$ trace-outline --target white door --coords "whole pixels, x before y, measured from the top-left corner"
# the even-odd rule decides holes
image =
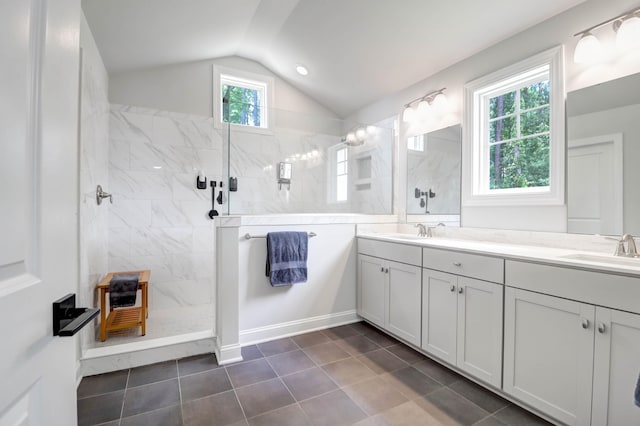
[[[388,281],[387,329],[399,337],[417,346],[420,346],[421,334],[421,267],[388,261],[385,269]]]
[[[369,256],[358,254],[358,284],[359,288],[358,295],[358,314],[370,321],[381,327],[385,327],[385,306],[386,294],[385,287],[386,275],[384,272],[385,268],[382,260]]]
[[[596,322],[592,424],[597,425],[622,426],[640,424],[640,408],[634,404],[634,393],[640,370],[640,315],[604,308],[596,307]]]
[[[484,381],[498,388],[502,386],[502,362],[503,286],[498,284],[459,276],[458,281],[457,366],[463,370]]]
[[[422,314],[422,348],[429,353],[455,365],[456,361],[457,303],[458,276],[427,269],[423,269]]]
[[[622,134],[613,134],[575,140],[569,140],[568,145],[568,232],[575,233],[614,235],[621,235],[623,231],[623,161]]]
[[[505,291],[504,342],[504,381],[503,388],[506,393],[546,413],[563,423],[570,425],[590,425],[593,366],[594,325],[595,309],[592,305],[507,287]]]
[[[74,425],[76,421],[76,382],[77,338],[52,337],[52,302],[68,293],[76,293],[78,284],[77,226],[78,162],[77,118],[78,114],[79,42],[80,0],[1,0],[0,5],[0,337],[0,425]]]

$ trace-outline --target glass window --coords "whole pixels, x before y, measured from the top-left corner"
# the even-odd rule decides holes
[[[564,89],[562,65],[562,48],[558,47],[488,75],[465,85],[465,105],[463,159],[470,167],[463,171],[463,205],[514,205],[551,204],[558,205],[564,203]]]
[[[489,123],[488,133],[486,137],[489,147],[489,189],[521,188],[532,187],[547,187],[549,183],[549,139],[550,129],[549,82],[547,74],[539,81],[494,97],[490,98],[488,115]]]
[[[346,147],[336,151],[336,201],[347,201],[348,197],[348,152]]]
[[[220,109],[222,122],[246,126],[262,128],[268,128],[267,117],[267,84],[261,82],[244,79],[222,74],[220,78],[221,97],[220,95],[221,106]]]
[[[424,151],[424,136],[425,135],[422,134],[414,136],[408,138],[407,142],[408,144],[407,148],[410,150],[417,151]]]

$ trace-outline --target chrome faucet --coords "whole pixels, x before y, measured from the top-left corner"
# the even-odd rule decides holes
[[[423,237],[427,236],[430,237],[431,235],[427,235],[427,230],[424,224],[420,223],[418,223],[414,226],[417,228],[418,228],[418,236]],[[430,234],[430,228],[429,230],[429,234]]]
[[[614,254],[615,256],[632,257],[639,257],[636,246],[634,238],[632,235],[627,233],[623,235],[619,241]],[[626,244],[626,250],[625,247],[625,242]]]

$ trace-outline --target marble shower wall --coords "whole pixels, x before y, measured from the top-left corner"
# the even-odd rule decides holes
[[[415,198],[414,191],[416,187],[425,192],[431,189],[436,194],[434,198],[429,198],[427,206],[430,214],[460,214],[461,160],[461,135],[460,126],[456,125],[428,133],[424,137],[424,151],[407,150],[407,214],[425,214],[425,207],[420,207],[420,198]]]
[[[98,207],[96,200],[96,187],[99,183],[105,190],[109,189],[108,151],[109,145],[108,141],[109,128],[108,75],[84,18],[81,29],[82,60],[81,79],[80,144],[80,197],[79,216],[80,226],[79,233],[80,275],[77,305],[82,306],[95,306],[99,304],[95,290],[96,285],[108,270],[108,223],[110,206],[107,202]],[[85,350],[93,339],[93,330],[86,326],[81,333],[81,349]]]
[[[352,212],[364,214],[391,214],[393,210],[393,181],[392,177],[393,128],[374,126],[368,126],[367,137],[364,144],[360,146],[351,147],[349,151],[350,165],[352,177],[350,181],[349,196]]]
[[[335,212],[349,212],[349,205],[332,205],[327,203],[327,176],[326,157],[328,148],[340,143],[340,136],[316,133],[292,129],[276,129],[272,134],[264,134],[232,129],[230,149],[230,175],[238,177],[238,192],[230,192],[229,197],[230,214],[320,213]],[[290,190],[284,186],[280,189],[277,180],[277,167],[279,162],[288,162],[292,164],[292,176]]]
[[[342,143],[344,122],[338,120],[314,119],[300,115],[297,119],[290,117],[295,113],[286,113],[286,121],[281,119],[278,124],[286,124],[286,128],[278,126],[270,133],[233,129],[230,133],[230,175],[238,177],[238,192],[229,193],[229,213],[233,215],[245,214],[328,213],[390,214],[392,210],[392,160],[393,136],[392,129],[370,126],[365,144],[348,148],[350,177],[348,202],[332,203],[328,186],[330,182],[328,174],[332,168],[329,162],[334,160],[331,148],[347,146]],[[292,163],[292,176],[290,190],[277,184],[277,167],[280,162]],[[368,178],[361,179],[357,173],[364,173]],[[285,114],[278,110],[278,117],[282,118]]]
[[[199,305],[212,304],[214,280],[214,222],[206,216],[211,208],[211,190],[196,190],[195,178],[199,170],[203,170],[207,177],[222,180],[223,135],[214,129],[212,118],[186,115],[135,107],[112,105],[109,126],[109,165],[110,187],[114,199],[109,218],[109,270],[151,269],[153,283],[150,287],[150,310]]]

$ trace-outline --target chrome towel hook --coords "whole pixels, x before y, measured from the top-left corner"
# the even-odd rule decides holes
[[[102,187],[101,185],[97,185],[96,192],[96,200],[98,205],[101,205],[103,199],[108,198],[109,198],[111,204],[113,204],[112,194],[103,191]]]

